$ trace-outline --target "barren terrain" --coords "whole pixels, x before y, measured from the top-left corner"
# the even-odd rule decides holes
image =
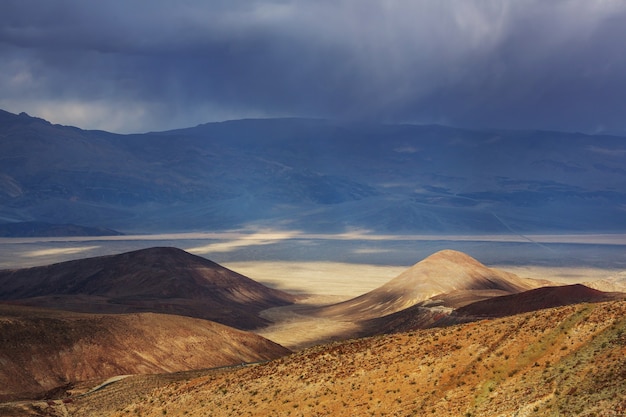
[[[43,396],[47,391],[61,387],[58,396],[80,381],[99,380],[119,375],[161,373],[239,364],[243,362],[256,362],[275,358],[290,353],[287,349],[251,333],[241,331],[209,321],[179,316],[148,313],[108,315],[85,314],[0,304],[0,336],[2,343],[0,347],[0,401],[18,398],[35,398]]]
[[[517,373],[530,367],[526,360],[516,360],[517,365],[513,366],[496,362],[501,359],[490,359],[490,367],[479,372],[477,367],[482,359],[469,359],[478,351],[502,350],[501,356],[517,357],[527,355],[520,346],[540,344],[540,334],[550,334],[549,339],[556,341],[570,340],[570,329],[560,334],[564,324],[560,321],[537,324],[534,317],[547,317],[545,311],[527,314],[527,319],[510,318],[514,324],[500,325],[499,319],[453,327],[459,340],[472,342],[458,344],[452,349],[444,348],[442,367],[449,365],[451,369],[439,369],[442,345],[438,340],[453,340],[445,330],[414,330],[432,324],[448,314],[455,308],[483,298],[518,292],[550,283],[546,278],[562,283],[594,281],[596,288],[614,290],[624,283],[623,274],[618,263],[611,265],[611,269],[590,268],[582,269],[551,268],[544,265],[515,265],[521,273],[518,277],[502,267],[495,269],[486,266],[466,255],[455,251],[443,251],[429,257],[410,267],[375,263],[367,264],[354,264],[349,262],[319,261],[312,259],[300,262],[292,259],[274,262],[262,259],[226,262],[231,271],[220,269],[221,274],[236,271],[235,275],[244,274],[275,289],[297,295],[295,304],[274,307],[254,302],[250,304],[251,311],[263,322],[272,322],[269,326],[256,329],[257,334],[299,352],[293,356],[263,365],[249,367],[239,370],[230,369],[206,371],[184,374],[170,374],[146,376],[137,375],[111,382],[92,394],[78,396],[105,381],[101,377],[136,373],[169,372],[176,369],[190,369],[202,367],[217,366],[208,360],[205,365],[183,359],[184,367],[167,366],[168,360],[176,361],[171,352],[185,351],[190,342],[186,338],[198,332],[183,325],[178,326],[183,332],[180,343],[176,340],[177,330],[165,330],[159,334],[171,334],[175,336],[163,350],[156,349],[162,343],[155,339],[148,343],[147,350],[139,356],[150,363],[161,362],[157,357],[169,358],[163,362],[166,367],[153,369],[132,361],[130,367],[118,366],[112,372],[68,377],[58,375],[45,386],[59,389],[50,393],[52,403],[27,401],[19,404],[4,405],[0,407],[0,415],[44,415],[57,416],[110,415],[121,410],[125,414],[149,415],[161,413],[186,415],[200,413],[201,405],[211,404],[212,415],[265,415],[271,409],[280,410],[285,415],[342,415],[339,408],[356,406],[360,415],[381,415],[391,410],[399,415],[423,415],[426,410],[439,412],[443,415],[458,415],[450,412],[455,410],[462,414],[493,415],[495,408],[485,408],[485,402],[491,402],[492,392],[498,393],[505,409],[513,409],[510,401],[525,401],[518,393],[521,388],[513,388],[517,383],[520,387],[529,386],[525,378],[517,379]],[[162,270],[163,252],[139,251],[147,256],[122,263],[124,274],[132,270],[131,280],[144,280],[145,284],[135,283],[128,287],[128,282],[115,284],[111,288],[135,288],[143,288],[150,292],[148,297],[157,297],[167,304],[172,291],[177,291],[185,297],[194,298],[199,293],[192,284],[206,279],[205,270],[209,264],[211,269],[219,266],[209,261],[205,264],[201,259],[189,258],[182,252],[174,251],[179,262],[158,280],[148,280],[148,275],[134,270],[135,266],[146,266],[152,271]],[[620,314],[624,312],[623,303],[579,304],[566,313],[556,313],[559,309],[550,309],[557,317],[582,311],[593,313],[609,308],[602,314],[606,321],[602,326],[596,325],[590,334],[586,329],[581,339],[576,341],[578,350],[591,348],[583,347],[594,343],[600,332],[611,330],[611,336],[602,336],[604,340],[622,340],[618,330],[624,327]],[[106,278],[102,283],[107,283],[107,275],[100,272],[103,268],[100,264],[95,264],[67,276],[75,276],[72,282],[82,288],[97,288],[96,293],[88,295],[78,292],[66,299],[52,293],[48,294],[48,301],[56,299],[60,307],[70,301],[87,305],[99,300],[97,292],[102,290],[91,277],[96,276]],[[618,370],[624,368],[624,362],[613,362],[616,345],[607,343],[586,354],[590,359],[582,374],[565,369],[559,373],[569,373],[569,377],[563,375],[557,384],[570,384],[569,380],[588,381],[593,363],[596,359]],[[263,249],[269,249],[266,244],[257,245],[235,239],[229,244],[194,246],[199,253],[208,250],[229,258],[231,250],[245,248],[246,253],[263,253]],[[532,409],[525,406],[527,411],[541,410],[540,404],[550,404],[549,410],[559,409],[565,416],[570,408],[567,402],[556,394],[561,391],[555,388],[553,393],[533,405]],[[611,376],[617,382],[590,386],[580,396],[595,400],[594,391],[623,390],[623,376]],[[222,377],[226,378],[216,387],[206,389],[221,391],[223,386],[228,386],[227,391],[240,393],[224,402],[199,388],[208,385]],[[379,332],[393,332],[411,329],[409,333],[337,344],[332,342]],[[14,281],[4,290],[22,291],[28,299],[35,300],[42,295],[35,293],[52,284],[36,285],[30,289],[14,285],[18,281]],[[237,290],[230,295],[236,303],[249,297],[251,288],[257,288],[256,284],[249,288],[238,277],[235,281]],[[410,388],[399,386],[395,378],[389,379],[385,372],[393,369],[395,375],[406,369],[410,371],[404,379],[413,378],[407,383],[417,389],[410,397]],[[59,363],[49,352],[46,359],[38,362],[45,365],[38,369],[45,374],[54,375],[59,370],[50,364]],[[60,330],[48,341],[59,344],[68,343],[78,346],[85,342],[59,342],[55,337],[73,333],[78,327],[71,325],[66,329],[55,321]],[[316,358],[326,349],[333,353],[337,348],[341,354],[329,354],[341,365],[330,368]],[[371,352],[374,345],[381,362],[366,363],[362,357],[367,355],[358,352],[364,345]],[[182,265],[190,259],[201,262],[192,268],[191,280],[185,278],[178,285],[171,279],[175,276],[187,276],[191,269]],[[438,358],[429,362],[429,366],[437,362],[435,371],[440,378],[423,374],[425,357]],[[384,392],[373,388],[366,392],[353,387],[364,385],[370,380],[388,387]],[[94,353],[94,362],[108,362],[92,345],[100,344],[94,341],[88,348],[83,346],[78,353],[88,351]],[[563,360],[560,355],[568,352],[554,352],[553,348],[542,347],[536,357],[541,359],[543,354]],[[384,249],[370,250],[362,247],[353,249],[353,253],[371,253],[373,263]],[[71,251],[70,247],[55,253],[54,248],[40,252],[44,256],[67,256]],[[194,394],[180,391],[184,385],[195,386],[195,377],[202,380]],[[409,340],[416,340],[416,344],[423,345],[419,353],[413,348],[407,348],[406,354],[396,343],[409,347]],[[624,405],[604,396],[601,407],[623,407]],[[26,387],[23,392],[42,393],[44,384],[37,387]],[[479,326],[478,334],[484,334],[484,338],[476,341],[473,335],[472,326]],[[407,357],[419,357],[421,365],[416,369],[414,363],[407,363]],[[255,386],[249,398],[245,398],[244,386]],[[471,391],[463,391],[466,383],[482,386]],[[50,270],[54,279],[61,279],[56,265]],[[402,393],[396,402],[389,402],[387,397],[396,393]],[[73,378],[77,380],[89,380],[80,384],[64,385]],[[464,371],[456,375],[450,370],[461,364]],[[15,350],[28,355],[30,343],[26,343],[25,347]],[[142,351],[137,347],[122,347],[120,351]],[[240,363],[236,356],[230,356],[225,363]],[[525,371],[529,378],[538,378],[533,369]],[[178,318],[156,319],[163,323],[183,319]],[[29,338],[6,336],[11,340],[24,340],[28,342]],[[454,358],[454,349],[467,356]],[[350,389],[342,383],[336,386],[337,381],[350,381]],[[294,246],[295,253],[309,245],[309,241],[301,247]],[[612,349],[607,358],[603,356],[607,346]],[[470,381],[454,387],[452,381]],[[468,402],[463,398],[473,396],[480,399]],[[248,342],[244,342],[245,349],[256,349]],[[386,357],[394,351],[401,355],[393,358]],[[235,389],[234,383],[241,378],[240,389]],[[284,388],[275,382],[276,378],[285,382]],[[130,315],[140,317],[161,317],[157,315]],[[167,386],[174,381],[184,381],[179,385]],[[245,358],[240,362],[255,362],[253,358]],[[68,363],[75,363],[78,359],[62,359]],[[141,301],[138,293],[127,294]],[[41,277],[51,274],[41,272],[33,275]],[[491,335],[487,334],[493,324],[497,324]],[[134,335],[141,339],[144,335],[136,330]],[[23,367],[25,371],[36,374],[32,368]],[[157,334],[160,325],[150,326]],[[486,389],[489,395],[474,393]],[[225,353],[224,348],[216,347],[217,352]],[[103,298],[100,304],[105,305],[109,302]],[[587,299],[571,299],[577,303]],[[274,393],[275,400],[265,393]],[[261,403],[255,397],[262,394]],[[556,380],[559,375],[554,374],[551,380]],[[297,386],[301,382],[305,383],[307,387]],[[529,328],[524,328],[530,322],[534,324]],[[335,399],[328,399],[334,391]],[[319,378],[314,376],[319,367]],[[125,356],[120,353],[119,359],[124,360]],[[312,368],[302,362],[311,362]],[[107,322],[100,317],[98,323]],[[58,285],[51,285],[56,288],[66,288]],[[382,320],[377,319],[383,315],[388,315]],[[615,323],[609,330],[606,325]],[[533,276],[533,271],[539,271],[538,275]],[[233,348],[240,355],[243,351]],[[42,322],[42,327],[51,327]],[[508,377],[501,375],[506,370]],[[229,338],[228,344],[236,340]],[[509,342],[508,337],[517,342]],[[559,277],[562,271],[568,272]],[[502,326],[509,327],[506,332]],[[559,349],[568,350],[561,345]],[[500,339],[502,333],[507,336]],[[490,346],[488,340],[494,340]],[[201,354],[197,360],[203,360]],[[173,264],[167,263],[169,269]],[[264,371],[256,373],[255,369]],[[451,407],[443,406],[444,402]],[[601,301],[601,297],[593,301]],[[285,368],[277,364],[285,364]],[[348,369],[345,373],[340,369]],[[588,409],[580,406],[583,411]],[[434,294],[436,299],[430,299]],[[115,348],[109,352],[116,352]],[[83,370],[90,368],[83,366]]]
[[[396,277],[364,294],[342,301],[331,303],[332,299],[328,294],[311,297],[293,306],[272,308],[263,312],[263,316],[274,322],[271,326],[258,330],[257,333],[292,349],[297,349],[307,346],[369,333],[368,326],[364,326],[365,321],[389,315],[408,308],[437,296],[437,303],[444,299],[453,304],[452,300],[466,304],[488,297],[514,293],[549,284],[548,281],[519,278],[513,274],[489,268],[472,258],[460,252],[447,250],[434,254],[405,270]],[[427,308],[426,315],[432,317],[425,322],[424,326],[432,324],[436,315],[447,314],[452,310],[433,309],[434,315]]]
[[[626,318],[626,301],[560,307],[521,315],[443,328],[348,341],[309,348],[287,357],[264,364],[227,372],[210,372],[203,376],[192,375],[176,383],[167,378],[159,383],[146,383],[142,386],[129,378],[65,405],[70,416],[163,416],[211,416],[268,415],[381,416],[385,415],[494,416],[525,415],[550,416],[618,416],[626,413]],[[38,405],[43,412],[60,413],[61,402],[53,406]]]

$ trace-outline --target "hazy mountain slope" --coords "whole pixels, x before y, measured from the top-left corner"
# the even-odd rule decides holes
[[[35,309],[27,307],[8,306],[0,304],[0,364],[0,400],[19,398],[32,398],[54,388],[81,381],[106,378],[118,375],[172,372],[260,361],[274,358],[287,354],[288,350],[256,335],[231,328],[209,321],[177,316],[148,313],[124,315],[99,315]]]
[[[112,385],[93,397],[80,398],[68,405],[68,410],[79,415],[120,416],[136,413],[145,416],[169,415],[180,416],[291,415],[376,416],[383,415],[493,416],[518,415],[574,415],[578,416],[619,415],[626,412],[626,401],[623,395],[626,389],[626,302],[607,302],[562,307],[509,317],[444,328],[356,340],[311,348],[266,364],[224,373],[210,373],[203,377],[196,377],[148,392],[142,391],[136,380]],[[106,398],[115,399],[114,406],[107,406]],[[127,406],[119,408],[125,397]]]
[[[82,224],[131,231],[228,229],[254,224],[269,224],[307,231],[339,231],[357,227],[375,231],[412,232],[422,231],[451,233],[531,231],[626,231],[626,220],[621,208],[626,201],[626,171],[623,167],[626,150],[623,138],[552,132],[478,131],[437,126],[361,124],[301,119],[243,120],[209,124],[167,132],[121,135],[54,125],[40,119],[0,111],[0,220]]]
[[[0,237],[38,237],[45,236],[49,237],[72,236],[114,236],[121,235],[121,233],[110,229],[91,227],[69,224],[53,224],[42,222],[14,222],[12,223],[0,223]]]
[[[445,300],[446,294],[454,292],[457,298],[460,291],[466,294],[466,298],[473,298],[472,293],[477,292],[476,297],[484,298],[486,292],[493,296],[520,292],[546,284],[544,282],[520,278],[513,274],[489,268],[464,253],[450,250],[443,250],[432,255],[416,264],[398,276],[382,286],[363,295],[350,300],[321,308],[315,313],[322,316],[343,317],[359,320],[365,320],[394,313],[435,297]]]
[[[258,316],[259,312],[268,308],[292,303],[296,299],[291,295],[265,286],[204,258],[196,256],[175,248],[151,248],[116,255],[90,258],[25,269],[0,271],[0,300],[16,302],[22,304],[75,311],[108,313],[151,312],[175,314],[208,319],[242,329],[251,329],[268,323]]]

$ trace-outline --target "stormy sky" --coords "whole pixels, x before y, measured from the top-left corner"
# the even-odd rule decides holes
[[[272,0],[255,1],[219,0],[1,0],[0,5],[0,108],[13,112],[25,112],[57,123],[122,132],[139,132],[169,129],[228,119],[289,116],[413,123],[437,123],[455,126],[626,133],[626,2],[621,0]]]

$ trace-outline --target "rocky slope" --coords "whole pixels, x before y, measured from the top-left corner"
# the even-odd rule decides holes
[[[444,328],[425,330],[317,346],[265,364],[226,372],[214,372],[190,376],[173,383],[169,380],[143,385],[137,379],[121,381],[91,395],[79,398],[63,406],[71,415],[110,416],[140,415],[145,416],[252,416],[285,415],[380,416],[386,415],[491,416],[527,415],[604,416],[626,414],[626,318],[626,301],[580,304]],[[37,410],[44,415],[61,415],[61,401],[53,405],[34,403],[22,405],[23,409]]]

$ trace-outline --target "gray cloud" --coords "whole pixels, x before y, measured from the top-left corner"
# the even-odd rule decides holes
[[[299,116],[374,119],[397,122],[439,123],[466,126],[626,132],[624,121],[626,102],[626,56],[622,47],[626,32],[626,2],[603,0],[522,0],[514,2],[469,0],[420,0],[217,1],[113,0],[106,2],[84,2],[76,0],[4,0],[0,5],[0,107],[12,111],[25,111],[60,123],[122,131],[139,131],[171,128],[230,118],[277,116]]]

